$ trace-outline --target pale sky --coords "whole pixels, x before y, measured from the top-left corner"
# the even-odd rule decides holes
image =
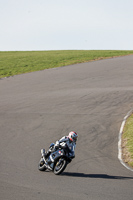
[[[88,50],[102,50],[106,49],[117,50],[133,50],[133,0],[0,0],[0,51],[4,51],[35,50],[81,50],[79,49]]]

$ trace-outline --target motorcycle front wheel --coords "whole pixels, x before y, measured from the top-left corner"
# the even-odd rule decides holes
[[[65,169],[67,165],[67,161],[65,159],[61,158],[56,162],[56,164],[54,168],[54,174],[57,175],[61,174]]]
[[[45,171],[46,169],[45,164],[44,166],[45,163],[43,159],[41,158],[38,165],[38,169],[41,171]]]

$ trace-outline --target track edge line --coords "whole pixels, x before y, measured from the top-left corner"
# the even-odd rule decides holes
[[[121,140],[123,132],[123,131],[126,121],[131,114],[133,113],[133,109],[131,110],[130,110],[124,118],[121,125],[119,133],[118,144],[118,159],[119,159],[121,164],[128,169],[128,170],[133,171],[133,169],[131,168],[123,161],[122,156],[122,146],[121,148],[122,144],[122,138]]]

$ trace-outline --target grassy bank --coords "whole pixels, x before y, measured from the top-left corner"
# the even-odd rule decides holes
[[[24,73],[42,70],[46,69],[51,68],[69,65],[78,63],[87,62],[93,60],[102,59],[110,57],[127,55],[129,54],[133,54],[133,51],[125,51],[97,50],[92,51],[90,50],[68,50],[64,51],[27,51],[29,52],[24,51],[0,52],[0,78],[5,77],[11,76]]]
[[[122,144],[123,150],[123,158],[125,162],[126,163],[130,166],[133,167],[133,113],[127,120],[125,125],[122,137],[123,145]]]

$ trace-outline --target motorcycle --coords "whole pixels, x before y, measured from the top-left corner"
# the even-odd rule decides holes
[[[55,150],[54,148],[54,144],[53,142],[50,146],[51,149],[53,149],[53,153],[52,151],[51,153],[48,157],[48,158],[45,159],[45,149],[41,149],[41,154],[42,156],[39,162],[38,168],[40,171],[44,171],[48,169],[49,171],[53,171],[55,175],[59,175],[60,174],[64,171],[66,167],[72,160],[75,156],[73,156],[70,152],[69,148],[67,146],[61,147],[59,147],[59,148]]]

